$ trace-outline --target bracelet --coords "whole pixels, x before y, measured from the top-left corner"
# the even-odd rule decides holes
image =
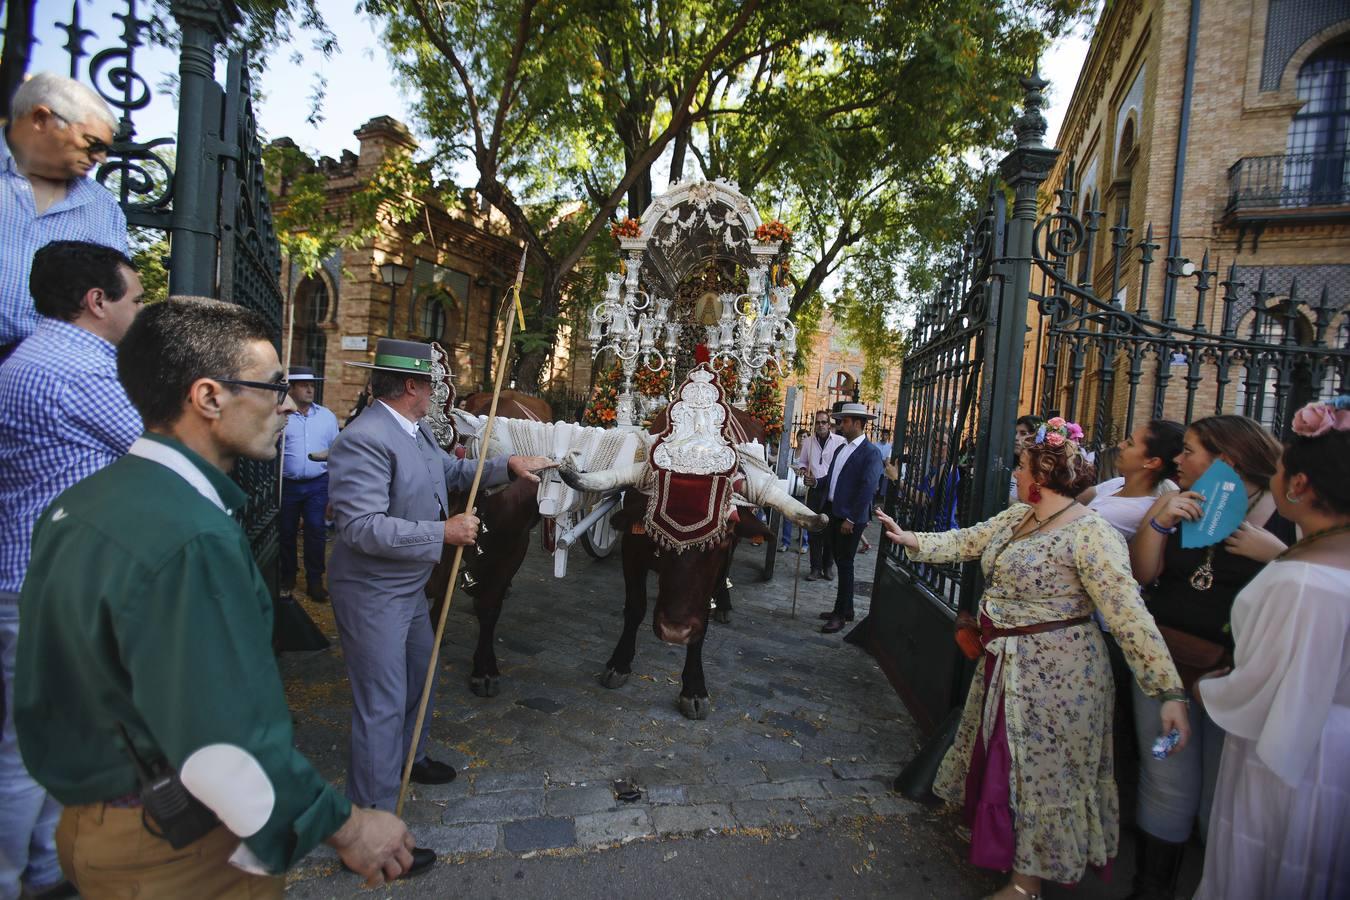
[[[1188,705],[1190,701],[1188,696],[1184,692],[1168,691],[1162,693],[1159,697],[1160,702],[1176,701]]]
[[[1174,526],[1170,528],[1165,527],[1159,524],[1155,518],[1151,516],[1149,523],[1152,528],[1157,532],[1164,535],[1170,535],[1176,533],[1178,529],[1178,526]]]

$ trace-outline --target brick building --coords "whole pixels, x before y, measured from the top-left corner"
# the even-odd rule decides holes
[[[1151,223],[1155,262],[1146,286],[1153,316],[1158,318],[1169,254],[1200,263],[1208,250],[1210,269],[1226,280],[1234,263],[1238,282],[1237,332],[1251,334],[1254,302],[1278,312],[1295,284],[1302,304],[1316,303],[1324,290],[1336,311],[1325,334],[1332,346],[1347,346],[1347,304],[1350,300],[1350,2],[1343,0],[1117,0],[1104,6],[1057,141],[1061,154],[1042,191],[1042,215],[1066,199],[1057,193],[1071,164],[1077,176],[1071,211],[1082,220],[1095,195],[1101,214],[1091,271],[1076,274],[1103,298],[1112,293],[1112,225],[1130,226],[1130,263],[1120,276],[1117,300],[1133,311],[1141,289],[1137,246]],[[1021,411],[1038,407],[1045,322],[1033,308],[1025,346]],[[1184,328],[1196,323],[1217,334],[1223,311],[1214,291],[1199,317],[1191,279],[1181,279],[1175,294],[1175,318]],[[1293,340],[1311,344],[1317,327],[1315,311],[1298,305]],[[1287,327],[1279,316],[1260,316],[1260,329],[1268,339],[1281,340]],[[1240,372],[1224,401],[1225,411],[1241,411],[1244,398]],[[1202,383],[1195,408],[1206,414],[1214,408],[1214,385]],[[1183,419],[1180,392],[1168,392],[1166,415]],[[1253,297],[1261,273],[1265,273],[1267,297]],[[1335,387],[1329,374],[1326,384],[1311,388],[1323,394]],[[1189,108],[1184,102],[1187,77],[1193,79]],[[1126,400],[1116,392],[1113,404],[1118,416]],[[1140,403],[1151,394],[1146,378]]]
[[[297,266],[283,260],[282,289],[294,318],[292,363],[312,366],[326,377],[320,401],[342,416],[352,407],[369,373],[342,363],[372,360],[378,337],[437,341],[453,355],[456,388],[462,395],[492,383],[492,366],[501,342],[501,324],[494,315],[512,285],[520,252],[503,219],[474,206],[471,195],[452,209],[434,197],[425,197],[417,219],[385,230],[358,248],[336,250],[314,274],[305,277]],[[417,144],[402,122],[383,116],[371,119],[355,132],[360,142],[358,154],[346,150],[338,160],[325,157],[316,164],[325,177],[329,209],[336,209],[375,172],[387,153],[413,151]],[[392,288],[382,280],[381,265],[395,263],[408,269],[405,282]],[[288,199],[285,183],[274,192],[274,206],[284,207]]]
[[[798,390],[795,418],[799,421],[806,420],[818,410],[828,409],[838,401],[853,401],[855,389],[859,388],[865,363],[862,351],[850,342],[842,328],[834,322],[830,309],[826,307],[809,349],[806,375],[784,378],[784,387],[795,386]],[[860,391],[860,399],[879,415],[877,427],[891,427],[898,404],[901,368],[897,359],[894,364],[884,370],[882,396],[870,397]]]

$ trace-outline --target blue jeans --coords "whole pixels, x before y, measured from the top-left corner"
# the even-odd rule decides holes
[[[780,539],[781,546],[786,547],[791,547],[793,536],[793,524],[791,520],[784,516],[782,524],[782,531]],[[803,529],[801,533],[802,546],[809,548],[810,544],[809,537],[809,533]]]
[[[62,807],[29,776],[20,755],[13,719],[13,688],[19,620],[16,594],[0,591],[0,661],[3,665],[4,719],[0,736],[0,900],[16,900],[20,895],[21,884],[26,883],[31,891],[39,891],[59,883],[63,878],[56,853],[55,834]]]
[[[328,475],[304,481],[283,479],[280,515],[280,561],[283,584],[293,584],[297,570],[297,537],[301,519],[304,524],[304,555],[307,584],[311,587],[318,584],[325,572],[325,547],[327,532],[325,513],[328,502]]]
[[[1146,696],[1135,682],[1133,686],[1134,713],[1140,760],[1137,825],[1150,835],[1171,843],[1187,842],[1198,819],[1201,840],[1207,833],[1224,737],[1224,731],[1193,702],[1188,710],[1192,732],[1186,747],[1162,760],[1155,759],[1150,751],[1159,734],[1161,701]]]

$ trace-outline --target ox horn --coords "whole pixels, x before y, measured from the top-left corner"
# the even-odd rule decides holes
[[[829,519],[827,515],[814,512],[783,490],[774,474],[763,463],[752,455],[742,452],[741,472],[744,477],[744,497],[756,506],[777,510],[795,524],[811,532],[819,532],[828,525]]]
[[[564,482],[575,490],[594,493],[606,493],[637,486],[645,475],[646,463],[635,463],[628,466],[592,472],[579,472],[575,465],[575,452],[564,461],[558,471]]]

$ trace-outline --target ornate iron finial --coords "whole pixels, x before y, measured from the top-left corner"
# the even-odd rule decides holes
[[[97,37],[95,32],[82,26],[78,0],[73,0],[71,10],[69,23],[56,22],[55,26],[57,30],[63,31],[68,37],[64,48],[70,60],[69,71],[69,77],[76,80],[79,76],[80,60],[87,55],[83,48],[84,43],[87,39]]]
[[[1019,148],[1044,148],[1044,140],[1049,126],[1041,111],[1045,104],[1044,90],[1050,82],[1040,77],[1037,64],[1031,76],[1021,78],[1020,83],[1025,91],[1024,102],[1025,111],[1013,124]]]

